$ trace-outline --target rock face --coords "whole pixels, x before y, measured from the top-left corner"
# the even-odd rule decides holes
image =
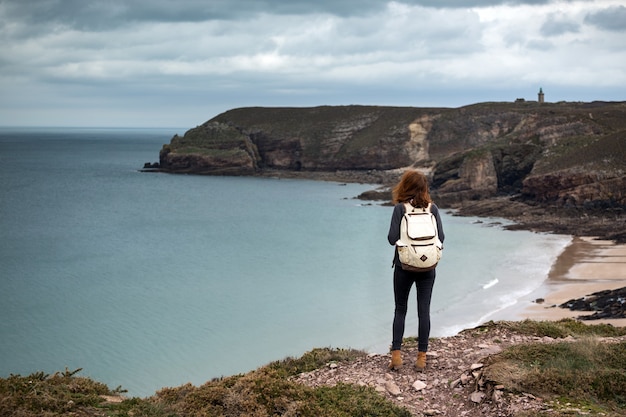
[[[516,195],[520,198],[551,206],[606,208],[626,208],[626,102],[610,103],[483,103],[456,109],[364,106],[326,106],[311,108],[241,108],[228,111],[185,133],[183,137],[175,136],[160,152],[159,170],[166,172],[223,175],[258,175],[268,171],[285,173],[382,172],[394,174],[380,177],[396,180],[399,172],[406,167],[417,167],[430,174],[433,192],[442,206],[454,206],[466,201],[475,201],[500,195]]]
[[[433,111],[424,109],[357,106],[339,107],[325,106],[313,108],[244,108],[228,111],[185,133],[184,137],[175,136],[169,145],[165,145],[160,154],[161,169],[172,172],[213,173],[220,174],[224,173],[247,175],[263,169],[302,171],[369,170],[386,170],[408,165],[428,159],[427,134],[430,130]]]
[[[626,206],[626,122],[626,103],[547,104],[546,106],[512,104],[506,112],[502,105],[482,104],[460,109],[452,121],[448,113],[430,135],[431,156],[438,159],[434,172],[433,181],[439,200],[452,204],[468,199],[475,200],[500,194],[521,194],[525,198],[553,205],[594,205],[598,207]],[[512,110],[519,105],[517,112]],[[451,150],[457,151],[450,155]]]
[[[594,293],[586,297],[576,299],[572,299],[560,305],[561,308],[567,308],[574,311],[593,311],[594,313],[590,315],[583,315],[578,318],[582,320],[591,320],[611,318],[626,318],[626,287],[613,290],[606,290]]]
[[[159,156],[161,170],[179,173],[237,175],[253,175],[258,168],[257,163],[259,159],[257,147],[252,143],[251,139],[233,127],[215,122],[208,122],[203,125],[190,130],[182,137],[175,135],[169,145],[164,145]]]

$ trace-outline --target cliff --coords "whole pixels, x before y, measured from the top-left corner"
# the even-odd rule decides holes
[[[416,372],[412,366],[417,350],[416,338],[406,338],[403,348],[405,366],[395,371],[388,371],[389,354],[371,354],[351,349],[315,348],[298,358],[287,358],[273,362],[247,373],[216,378],[197,386],[190,384],[163,388],[147,398],[127,398],[120,387],[114,390],[100,382],[76,375],[81,369],[47,375],[43,372],[0,378],[0,416],[29,417],[93,416],[192,417],[219,416],[229,417],[304,416],[376,416],[399,417],[426,416],[468,417],[501,416],[542,416],[563,417],[586,415],[613,417],[622,416],[626,401],[626,371],[623,364],[626,359],[626,328],[606,325],[587,325],[568,319],[559,321],[490,322],[450,337],[432,339],[429,348],[426,372]]]
[[[336,107],[324,106],[312,108],[241,108],[228,111],[185,133],[183,137],[175,136],[169,145],[165,145],[160,154],[161,169],[171,172],[182,172],[200,174],[232,174],[249,175],[268,169],[292,171],[381,170],[389,170],[429,160],[427,135],[433,120],[441,110],[404,108],[356,106]]]
[[[298,176],[389,185],[396,181],[402,169],[415,166],[429,174],[433,193],[442,207],[462,208],[472,214],[483,215],[502,207],[501,200],[506,197],[508,210],[515,206],[508,202],[523,201],[525,206],[518,215],[528,212],[527,206],[593,212],[611,213],[621,219],[626,203],[626,102],[556,103],[517,102],[513,103],[482,103],[459,108],[432,108],[357,106],[326,106],[310,108],[242,108],[230,110],[188,131],[181,137],[177,135],[160,152],[159,170],[167,172],[218,175],[261,175]],[[490,204],[499,199],[495,207]]]

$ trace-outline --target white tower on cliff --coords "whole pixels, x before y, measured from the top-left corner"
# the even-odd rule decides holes
[[[541,87],[540,88],[538,95],[538,103],[540,104],[544,103],[544,94]]]

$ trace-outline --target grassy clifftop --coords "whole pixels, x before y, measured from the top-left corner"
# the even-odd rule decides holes
[[[572,319],[558,322],[492,322],[453,337],[433,340],[434,359],[424,375],[408,369],[396,374],[386,370],[388,355],[371,356],[358,351],[334,349],[315,349],[296,359],[290,358],[272,363],[249,373],[212,380],[198,387],[189,384],[172,388],[165,388],[148,398],[122,398],[119,389],[111,390],[102,384],[67,371],[50,376],[39,373],[24,377],[16,375],[0,379],[0,415],[25,417],[44,416],[174,417],[239,416],[261,417],[270,416],[403,416],[439,415],[456,416],[569,416],[573,415],[622,416],[626,402],[626,329],[603,325],[585,325]],[[428,381],[426,394],[412,386],[416,378]],[[314,384],[305,383],[303,377],[310,374],[315,377]],[[400,395],[388,385],[403,387]]]

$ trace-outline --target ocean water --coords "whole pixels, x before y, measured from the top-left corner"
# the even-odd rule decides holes
[[[160,147],[185,129],[1,129],[0,137],[0,376],[81,369],[80,375],[92,377],[114,388],[120,386],[132,396],[149,396],[161,388],[190,382],[198,386],[211,378],[245,372],[288,356],[298,356],[315,347],[348,347],[386,353],[390,342],[393,305],[391,260],[394,252],[386,239],[392,208],[353,199],[372,185],[261,178],[188,176],[138,172],[145,162],[157,161]],[[437,273],[432,305],[432,336],[448,336],[496,317],[498,312],[543,283],[554,260],[571,239],[565,236],[502,230],[505,220],[459,217],[444,211],[445,251]],[[415,297],[411,300],[406,336],[417,334]]]

